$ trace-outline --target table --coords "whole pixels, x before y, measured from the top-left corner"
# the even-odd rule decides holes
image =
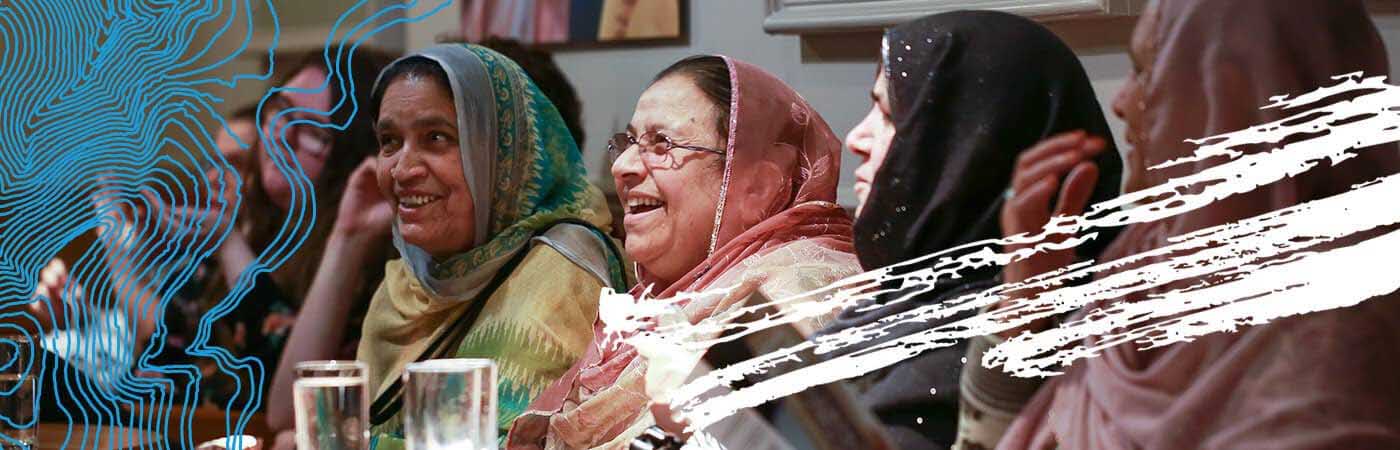
[[[62,449],[66,437],[69,448],[86,448],[119,449],[134,448],[144,444],[148,447],[158,447],[166,437],[150,432],[128,427],[104,426],[97,425],[72,427],[70,436],[68,423],[39,423],[37,431],[36,450]],[[196,408],[193,413],[192,434],[192,444],[196,445],[225,435],[225,417],[229,416],[236,422],[238,415],[212,408]],[[253,414],[245,433],[264,441],[271,433],[267,430],[262,414]],[[171,412],[172,419],[180,416],[182,408],[176,407]],[[170,442],[177,449],[182,443]],[[180,439],[180,436],[170,436],[171,439]],[[86,431],[86,441],[84,441],[84,431]],[[171,425],[175,425],[173,419]]]
[[[73,426],[70,434],[69,425],[61,423],[40,423],[38,426],[36,448],[40,450],[55,450],[64,448],[65,438],[69,447],[116,449],[136,448],[141,445],[158,442],[159,438],[147,432],[133,428],[106,426]]]

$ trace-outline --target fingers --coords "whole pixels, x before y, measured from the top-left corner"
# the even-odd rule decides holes
[[[689,424],[683,419],[677,419],[669,404],[664,402],[656,402],[651,404],[649,408],[655,422],[662,430],[675,436],[688,437],[686,430]]]
[[[1045,178],[1025,189],[1017,191],[1015,196],[1004,205],[1002,215],[1002,226],[1004,235],[1008,236],[1038,231],[1050,217],[1050,202],[1057,193],[1060,183],[1057,178]]]
[[[1054,215],[1070,216],[1082,214],[1088,204],[1096,186],[1099,170],[1095,163],[1088,161],[1084,161],[1075,166],[1066,178],[1061,190]]]
[[[364,183],[366,188],[378,189],[377,176],[377,158],[372,156],[366,158],[356,169],[352,176],[361,183]]]
[[[54,258],[40,272],[34,299],[30,303],[28,310],[40,323],[42,327],[47,328],[58,325],[57,321],[64,317],[67,300],[62,295],[69,282],[66,264],[58,258]],[[82,298],[83,293],[80,285],[74,284],[71,293],[72,301],[76,301]]]
[[[45,267],[41,269],[39,276],[39,282],[36,286],[35,296],[44,296],[52,300],[57,300],[61,292],[67,277],[66,264],[60,259],[54,257]]]
[[[1090,137],[1083,129],[1059,134],[1044,139],[1019,155],[1017,159],[1017,169],[1028,167],[1050,156],[1080,147]]]
[[[1043,178],[1050,177],[1060,178],[1079,162],[1091,159],[1106,148],[1106,142],[1101,138],[1072,134],[1057,136],[1044,141],[1022,155],[1019,159],[1012,182],[1013,189],[1021,190]]]

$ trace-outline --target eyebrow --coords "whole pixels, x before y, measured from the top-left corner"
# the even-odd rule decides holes
[[[375,132],[381,134],[390,129],[397,128],[396,123],[391,119],[375,120],[374,127]]]
[[[440,116],[430,116],[416,119],[410,123],[410,127],[419,129],[430,128],[449,128],[456,131],[456,124],[452,121]],[[375,122],[374,128],[376,132],[382,133],[399,127],[398,123],[391,118],[386,118]]]
[[[456,131],[456,125],[455,121],[449,120],[441,116],[436,115],[415,119],[411,125],[414,128],[434,128],[439,127],[450,128]]]
[[[316,122],[318,121],[318,117],[325,117],[320,115],[304,111],[292,111],[284,113],[285,120],[292,121],[300,120]]]

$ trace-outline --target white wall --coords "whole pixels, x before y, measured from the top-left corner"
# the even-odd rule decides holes
[[[754,0],[691,0],[689,44],[680,46],[615,48],[559,51],[554,56],[581,96],[587,140],[583,145],[590,173],[605,189],[612,186],[606,170],[604,139],[627,124],[637,97],[654,74],[676,60],[693,54],[721,53],[759,65],[783,79],[809,100],[842,138],[869,108],[868,92],[875,72],[875,41],[869,37],[833,38],[813,39],[806,47],[798,36],[765,34],[762,27],[767,2]],[[1121,145],[1122,124],[1106,109],[1131,68],[1124,47],[1076,48]],[[455,7],[419,23],[410,25],[406,37],[410,49],[431,44],[434,36],[458,26]],[[1377,23],[1391,49],[1392,66],[1400,57],[1400,16],[1377,17]],[[842,202],[849,204],[853,199],[848,183],[857,161],[847,153],[843,160]]]

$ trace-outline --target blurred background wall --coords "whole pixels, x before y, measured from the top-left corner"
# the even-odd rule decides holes
[[[848,33],[832,35],[774,35],[765,33],[762,24],[769,9],[765,0],[692,0],[688,2],[689,34],[684,44],[555,49],[555,58],[581,97],[587,142],[581,143],[591,176],[606,190],[613,189],[606,165],[605,138],[628,123],[637,97],[655,73],[680,58],[699,53],[721,53],[758,64],[787,81],[819,110],[840,137],[856,124],[869,108],[868,91],[873,81],[880,33]],[[1053,23],[1050,27],[1071,43],[1082,59],[1120,144],[1122,124],[1107,108],[1131,69],[1125,46],[1132,26],[1131,18]],[[314,48],[329,29],[331,15],[346,8],[351,0],[280,0],[275,3],[283,25],[282,50]],[[375,37],[374,44],[392,50],[403,51],[431,45],[440,39],[459,33],[460,19],[459,4],[450,5],[435,15]],[[1392,65],[1400,58],[1400,16],[1382,14],[1374,18],[1390,48]],[[841,199],[846,204],[853,202],[849,178],[858,161],[845,154]],[[268,40],[271,13],[255,10],[259,39]],[[238,70],[259,70],[262,63],[251,51],[236,63]],[[256,100],[260,90],[239,88],[230,103]],[[405,14],[417,16],[436,6],[438,2],[422,0]]]

